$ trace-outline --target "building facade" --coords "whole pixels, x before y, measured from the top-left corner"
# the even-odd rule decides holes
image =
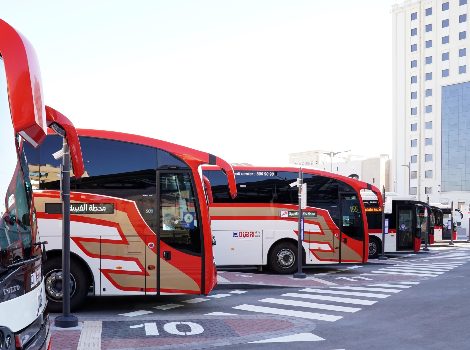
[[[391,191],[390,182],[390,161],[388,155],[381,155],[377,157],[367,158],[357,156],[353,156],[345,152],[328,152],[320,150],[314,150],[289,154],[289,163],[293,165],[313,168],[339,174],[345,176],[351,176],[374,185],[381,189],[385,186],[386,191]]]
[[[470,195],[470,61],[470,15],[467,0],[422,0],[418,1],[406,1],[399,5],[394,5],[392,10],[393,24],[393,159],[391,171],[396,192],[404,195],[411,194],[424,201],[447,203],[451,201],[467,215],[469,211]]]

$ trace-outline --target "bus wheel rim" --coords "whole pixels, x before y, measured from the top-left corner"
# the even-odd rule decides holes
[[[293,266],[295,262],[295,255],[293,251],[289,249],[281,249],[277,254],[277,262],[280,267],[285,268],[289,268]]]
[[[63,296],[62,287],[62,269],[56,269],[50,271],[46,274],[44,279],[45,281],[45,287],[46,293],[48,298],[55,301],[62,301]],[[74,276],[70,273],[70,293],[72,297],[75,293],[76,289],[76,281]]]
[[[369,255],[373,255],[376,254],[377,250],[377,247],[375,243],[373,242],[369,242]]]

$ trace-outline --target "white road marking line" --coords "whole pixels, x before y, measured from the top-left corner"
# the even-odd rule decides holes
[[[158,336],[159,334],[159,332],[157,326],[155,322],[151,323],[145,323],[145,330],[146,336]]]
[[[219,275],[217,275],[217,279],[218,283],[230,283],[230,280],[227,279]]]
[[[419,273],[439,275],[444,273],[445,272],[432,271],[426,270],[428,271],[410,269],[398,268],[388,268],[383,270],[389,271],[393,271],[400,272]]]
[[[129,326],[129,328],[134,329],[141,328],[145,326],[143,324],[139,324],[137,325],[133,325]]]
[[[285,336],[256,341],[248,342],[254,344],[259,343],[257,344],[266,343],[280,343],[301,342],[306,342],[323,341],[324,339],[314,334],[310,333],[300,333],[296,334]]]
[[[237,316],[237,314],[221,312],[213,312],[205,314],[207,316]]]
[[[394,288],[411,288],[412,286],[407,285],[389,284],[372,284],[367,286],[373,287],[377,287]]]
[[[451,269],[440,267],[433,267],[417,266],[409,264],[405,264],[401,265],[397,265],[393,266],[393,268],[397,268],[412,269],[420,270],[446,272],[451,270]]]
[[[389,297],[391,295],[387,294],[370,293],[358,292],[343,291],[337,290],[328,290],[307,288],[305,289],[300,290],[301,292],[312,293],[332,294],[339,295],[356,296],[360,297],[364,297],[381,298],[381,299]]]
[[[228,292],[231,294],[243,294],[247,292],[248,291],[242,290],[235,290]]]
[[[327,281],[319,278],[313,277],[307,277],[306,280],[309,280],[321,283],[325,285],[332,286],[332,285],[336,285],[338,284],[330,281]]]
[[[77,350],[101,350],[102,321],[85,321],[80,336],[77,348]]]
[[[292,300],[287,299],[269,298],[266,298],[259,301],[261,302],[275,304],[290,306],[310,308],[325,310],[331,311],[346,312],[353,313],[361,310],[361,308],[357,308],[342,306],[331,305],[325,304],[321,304],[309,302]]]
[[[208,301],[211,299],[205,298],[198,297],[198,298],[189,299],[187,300],[183,300],[182,302],[190,304],[194,304],[203,302]]]
[[[136,311],[120,314],[119,315],[127,317],[133,317],[140,316],[153,313],[152,311],[144,310],[140,310]]]
[[[363,287],[343,286],[338,286],[336,287],[330,287],[332,288],[340,290],[346,290],[359,291],[374,292],[393,293],[398,293],[402,291],[401,289],[387,289],[381,288]]]
[[[420,282],[412,281],[405,281],[401,282],[393,282],[396,283],[408,285],[416,285],[420,284]]]
[[[164,304],[166,305],[161,305],[153,307],[155,309],[159,310],[164,311],[184,306],[181,304]]]
[[[379,274],[387,274],[396,275],[411,276],[430,277],[437,277],[437,275],[431,274],[412,273],[401,272],[391,271],[386,271],[380,270],[378,271],[371,271],[372,273]]]
[[[298,311],[276,308],[275,308],[245,304],[244,304],[233,307],[233,308],[239,310],[261,313],[295,317],[314,320],[318,320],[330,322],[334,322],[344,317],[338,316],[322,314],[302,311]]]
[[[216,294],[212,295],[209,295],[208,297],[216,299],[232,296],[232,294]]]
[[[286,293],[281,295],[281,296],[286,297],[294,297],[307,299],[318,300],[337,302],[353,304],[362,305],[372,305],[376,303],[377,301],[368,300],[351,298],[347,298],[337,297],[322,295],[307,294],[293,293]]]

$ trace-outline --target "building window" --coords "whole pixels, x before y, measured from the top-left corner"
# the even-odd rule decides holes
[[[425,113],[431,113],[432,111],[432,105],[426,105],[425,108]]]
[[[417,147],[417,139],[411,139],[411,147]]]
[[[413,12],[412,14],[411,12],[411,19],[412,21],[417,19],[417,12]]]
[[[412,28],[411,31],[411,36],[416,36],[417,34],[417,28]]]
[[[459,40],[463,40],[466,39],[466,31],[463,31],[459,32]]]
[[[459,15],[459,23],[463,23],[467,21],[467,14],[461,14],[463,15]]]
[[[417,51],[417,44],[412,44],[411,47],[411,52],[413,52]]]
[[[442,28],[450,27],[449,26],[449,19],[446,19],[442,20]]]
[[[425,162],[431,162],[432,160],[432,154],[425,154]]]
[[[413,107],[412,109],[411,107],[411,115],[417,115],[417,107]]]
[[[428,56],[426,57],[425,58],[425,64],[432,64],[432,56]]]
[[[459,0],[459,5],[461,6],[467,4],[467,0]]]
[[[443,52],[442,55],[442,61],[446,61],[449,60],[449,52]]]
[[[433,171],[431,170],[426,170],[425,173],[425,178],[432,178],[433,176]]]
[[[432,24],[426,24],[425,27],[425,31],[427,32],[431,32],[432,30]]]
[[[417,193],[417,187],[410,187],[409,191],[410,195],[416,195]]]
[[[459,49],[459,57],[463,57],[466,56],[466,48],[463,48]]]
[[[449,10],[449,2],[446,2],[442,3],[442,11],[446,11]]]
[[[463,66],[459,66],[459,74],[463,74],[466,73],[466,65],[461,65]]]
[[[429,129],[428,130],[432,129],[432,121],[427,121],[429,122],[425,122],[425,129]]]
[[[426,89],[425,92],[425,97],[429,97],[432,96],[432,89]]]
[[[411,131],[417,131],[417,123],[412,123],[411,126]]]
[[[417,155],[412,155],[410,158],[411,163],[417,163]]]
[[[432,194],[432,187],[425,187],[425,194]]]
[[[449,42],[449,36],[443,36],[442,39],[442,44],[448,44]]]
[[[417,92],[416,91],[412,91],[411,94],[411,99],[417,99]]]
[[[449,69],[446,69],[442,70],[442,77],[448,77],[449,75]]]
[[[427,146],[432,145],[432,138],[425,138],[425,145]]]
[[[425,47],[427,48],[431,48],[432,46],[432,40],[427,40],[425,43]]]
[[[430,7],[431,8],[426,8],[425,11],[425,15],[428,16],[432,15],[432,8]]]
[[[410,174],[410,179],[417,179],[417,171],[411,171]]]
[[[411,84],[413,84],[417,83],[417,76],[415,75],[413,76],[411,76]]]
[[[413,68],[417,67],[417,60],[412,60],[411,63],[411,68]]]
[[[426,81],[431,80],[432,80],[432,72],[428,72],[426,73],[425,74],[425,79]]]

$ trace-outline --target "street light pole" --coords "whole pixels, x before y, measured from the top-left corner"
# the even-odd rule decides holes
[[[410,162],[407,163],[409,164],[404,164],[401,166],[406,167],[408,168],[408,195],[410,195],[411,181],[411,169]]]

